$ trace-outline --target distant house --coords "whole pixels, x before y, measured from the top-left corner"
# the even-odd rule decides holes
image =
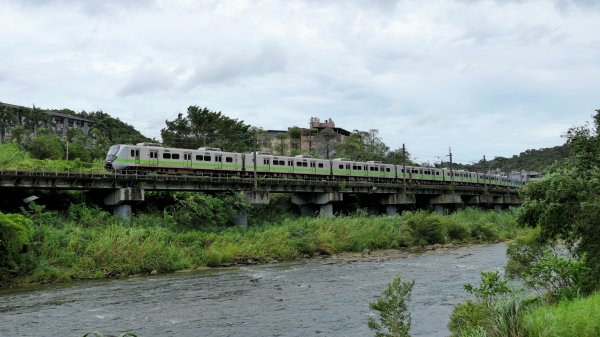
[[[10,128],[21,125],[26,125],[30,122],[32,118],[36,118],[36,127],[41,126],[48,128],[52,130],[60,135],[65,136],[68,128],[81,128],[84,134],[88,134],[93,122],[90,120],[52,110],[38,110],[43,116],[35,116],[33,108],[16,105],[0,102],[0,111],[3,115],[2,124],[6,131],[6,136],[10,136]]]
[[[288,128],[287,130],[267,130],[266,133],[271,141],[266,143],[261,143],[261,151],[266,152],[271,152],[275,154],[281,154],[283,149],[284,155],[299,154],[308,155],[312,150],[317,152],[324,156],[323,149],[323,143],[327,141],[323,138],[324,131],[329,129],[333,132],[335,140],[339,142],[344,141],[351,133],[344,129],[336,127],[335,124],[331,118],[327,119],[322,123],[319,118],[311,117],[309,123],[309,128]],[[291,139],[292,129],[299,133],[298,138]],[[287,137],[277,136],[281,134]]]

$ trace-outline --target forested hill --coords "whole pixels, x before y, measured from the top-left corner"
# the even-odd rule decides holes
[[[485,171],[498,169],[504,172],[511,171],[519,171],[523,170],[528,171],[535,171],[542,172],[550,166],[558,162],[562,162],[567,161],[570,155],[569,144],[564,144],[562,145],[549,148],[535,149],[530,149],[508,158],[502,157],[497,157],[491,160],[487,160],[485,163],[481,159],[478,163],[471,165],[464,165],[465,169],[477,171]]]
[[[77,112],[67,109],[63,109],[61,110],[47,110],[49,111],[71,115],[90,120],[93,122],[93,127],[107,137],[112,144],[135,144],[141,142],[149,142],[153,140],[143,135],[131,125],[124,122],[119,119],[101,111],[87,112]]]

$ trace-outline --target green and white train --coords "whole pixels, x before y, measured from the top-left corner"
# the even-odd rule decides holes
[[[513,187],[520,187],[522,183],[504,176],[455,170],[451,173],[448,169],[425,167],[396,165],[370,161],[360,162],[343,158],[331,159],[318,159],[305,156],[280,156],[257,152],[256,157],[256,172],[262,175],[277,176],[336,177],[347,177],[353,180],[378,180],[393,179],[408,180],[412,183],[445,183],[451,181],[460,184],[482,184]],[[238,172],[241,176],[254,174],[254,153],[244,153],[226,152],[216,148],[187,149],[163,147],[159,144],[149,143],[140,143],[135,145],[121,144],[112,146],[106,156],[105,167],[110,170],[119,171],[134,171],[140,173],[154,172],[164,174],[208,175],[218,172]]]

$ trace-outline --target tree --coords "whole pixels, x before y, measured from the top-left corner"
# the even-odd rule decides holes
[[[276,141],[275,147],[276,153],[280,154],[281,156],[286,155],[288,150],[289,138],[287,133],[279,133],[275,135]]]
[[[2,107],[4,108],[0,108],[0,143],[4,143],[7,132],[9,128],[13,127],[16,122],[17,118],[16,112],[12,109],[7,107]]]
[[[339,156],[359,161],[384,161],[388,158],[389,148],[378,135],[378,131],[374,129],[367,131],[354,130],[352,134],[346,138],[343,142],[336,144],[336,150]]]
[[[406,337],[410,336],[411,318],[408,310],[407,303],[409,299],[414,285],[414,281],[410,282],[403,282],[398,275],[389,285],[380,298],[376,301],[369,304],[370,308],[378,312],[379,316],[379,322],[373,317],[368,317],[368,325],[370,329],[374,331],[377,337]]]
[[[191,149],[201,147],[218,147],[227,151],[244,152],[250,150],[252,146],[253,134],[249,131],[250,126],[245,124],[241,121],[227,117],[220,112],[214,112],[207,109],[196,106],[190,106],[187,111],[187,115],[179,114],[175,120],[171,121],[165,121],[166,127],[161,130],[161,135],[165,145]]]
[[[600,287],[600,222],[600,110],[596,110],[594,117],[594,127],[584,126],[571,128],[565,135],[571,152],[570,160],[562,165],[556,165],[545,179],[527,184],[522,191],[524,200],[519,217],[520,222],[532,226],[540,226],[540,240],[550,245],[557,240],[562,240],[569,251],[576,257],[586,255],[587,274],[584,291],[593,291]]]
[[[38,159],[64,159],[65,155],[63,144],[61,138],[54,134],[38,134],[33,137],[29,145],[28,144],[28,149],[33,156]]]

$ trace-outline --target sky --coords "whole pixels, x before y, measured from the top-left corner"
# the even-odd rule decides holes
[[[525,150],[564,144],[563,134],[570,127],[585,124],[600,106],[600,1],[590,0],[454,0],[367,0],[205,1],[179,0],[0,0],[0,101],[13,104],[80,111],[104,111],[134,126],[146,136],[160,139],[160,129],[194,104],[265,129],[286,129],[291,126],[307,127],[310,117],[333,120],[337,126],[350,131],[377,129],[382,140],[394,150],[404,144],[417,161],[434,163],[446,159],[450,146],[455,162],[470,163],[481,159],[515,155]]]

